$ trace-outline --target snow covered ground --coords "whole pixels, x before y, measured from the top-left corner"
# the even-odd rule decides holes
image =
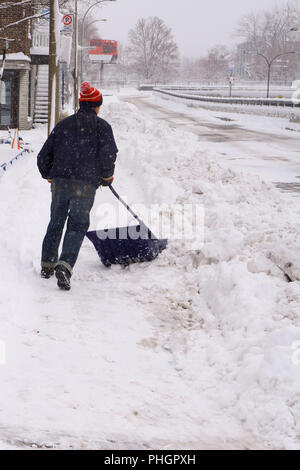
[[[58,291],[54,278],[48,281],[39,278],[40,250],[49,215],[50,193],[48,183],[40,179],[36,166],[36,154],[29,154],[0,179],[0,192],[2,281],[0,285],[0,339],[5,355],[0,356],[0,448],[14,448],[183,449],[300,449],[300,345],[300,287],[298,282],[289,283],[275,260],[282,259],[282,253],[294,255],[299,247],[299,205],[297,199],[286,198],[272,184],[262,181],[259,177],[220,166],[213,148],[202,144],[194,134],[177,130],[155,119],[149,119],[131,104],[113,99],[105,104],[102,114],[113,126],[120,151],[117,165],[115,187],[130,203],[157,204],[197,204],[205,208],[205,245],[191,252],[188,242],[171,240],[168,249],[154,262],[131,266],[125,269],[117,266],[107,269],[102,266],[90,242],[85,240],[73,278],[72,289],[69,293]],[[100,229],[104,202],[115,204],[108,189],[98,190],[90,227]],[[38,151],[45,137],[46,129],[42,127],[24,134]]]
[[[10,161],[20,153],[20,150],[15,149],[11,149],[9,145],[7,144],[0,144],[0,166],[4,164],[4,163],[8,163]]]
[[[255,107],[241,106],[236,109],[230,105],[223,106],[219,109],[212,107],[200,106],[188,104],[181,100],[156,94],[145,93],[141,95],[132,95],[129,99],[141,109],[156,119],[166,119],[172,127],[183,128],[196,134],[201,142],[201,147],[204,151],[213,152],[218,159],[218,163],[224,167],[261,176],[265,181],[277,183],[286,190],[299,191],[300,166],[299,155],[300,123],[289,121],[295,118],[294,113],[298,111],[280,109],[285,113],[276,117],[267,114],[268,107]]]

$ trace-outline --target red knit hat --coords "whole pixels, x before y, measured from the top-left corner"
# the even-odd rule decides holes
[[[100,91],[95,88],[91,87],[90,83],[88,82],[83,82],[81,86],[81,91],[80,95],[79,102],[85,102],[96,103],[101,102],[100,105],[102,102],[102,95]]]

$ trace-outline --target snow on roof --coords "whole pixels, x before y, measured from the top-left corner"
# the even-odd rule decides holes
[[[49,55],[49,47],[42,47],[38,46],[40,47],[32,47],[30,50],[31,55]]]
[[[18,61],[16,60],[23,61],[27,61],[31,62],[31,61],[30,57],[26,55],[22,52],[18,52],[20,53],[10,53],[6,54],[6,60],[11,60]],[[1,55],[0,56],[1,61],[3,57],[2,55]]]

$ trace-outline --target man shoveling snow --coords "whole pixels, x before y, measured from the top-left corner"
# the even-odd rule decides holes
[[[100,91],[92,87],[87,81],[81,85],[80,108],[78,112],[58,123],[49,136],[38,156],[37,161],[39,170],[43,178],[48,180],[51,184],[52,197],[50,222],[42,245],[41,277],[48,279],[55,273],[60,288],[64,290],[71,290],[70,278],[84,238],[89,227],[91,210],[93,205],[96,191],[100,185],[107,186],[112,183],[115,165],[116,155],[118,151],[111,126],[104,120],[97,116],[103,101]],[[60,257],[58,255],[58,250],[66,220],[67,226]]]

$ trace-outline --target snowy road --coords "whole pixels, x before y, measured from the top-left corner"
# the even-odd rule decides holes
[[[250,117],[244,123],[239,116],[206,109],[192,115],[189,108],[183,105],[174,104],[170,105],[170,101],[162,100],[145,93],[143,96],[133,96],[122,99],[133,104],[147,117],[168,123],[172,128],[196,134],[203,147],[209,142],[209,146],[219,158],[219,163],[224,166],[253,173],[262,177],[267,181],[275,183],[279,188],[296,193],[300,192],[300,145],[299,128],[285,120],[285,131],[276,135],[276,126],[271,130],[269,125],[264,131],[265,120],[278,119],[259,117],[260,129],[251,129],[251,125],[258,119],[254,116]],[[250,120],[250,129],[247,128]]]
[[[287,246],[294,255],[299,247],[299,208],[296,200],[286,201],[277,189],[252,175],[236,173],[219,165],[213,149],[206,149],[205,139],[199,141],[198,136],[163,122],[154,109],[151,120],[134,105],[115,100],[104,105],[101,115],[112,124],[120,152],[118,158],[115,187],[131,203],[143,203],[150,208],[152,204],[196,204],[205,208],[205,244],[194,250],[183,240],[170,240],[168,249],[155,261],[123,269],[117,266],[107,269],[103,267],[89,241],[85,240],[74,274],[71,292],[58,291],[54,278],[46,281],[39,278],[41,242],[49,219],[50,193],[48,183],[40,179],[36,166],[36,153],[28,155],[0,178],[1,245],[0,250],[2,277],[0,285],[0,347],[5,346],[5,357],[0,355],[0,448],[24,448],[133,449],[232,449],[276,449],[299,448],[300,404],[300,383],[299,364],[293,360],[300,337],[300,287],[298,282],[289,283],[270,255],[281,257]],[[98,190],[91,218],[91,228],[103,228],[104,203],[115,204],[109,190]],[[44,141],[46,128],[24,133],[37,152]]]

